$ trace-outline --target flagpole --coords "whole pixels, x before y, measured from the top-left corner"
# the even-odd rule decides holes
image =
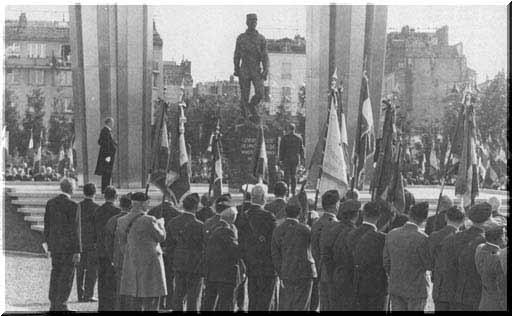
[[[159,97],[158,101],[162,106],[162,113],[160,119],[160,123],[158,131],[157,130],[158,136],[156,139],[160,140],[159,139],[161,138],[162,126],[164,123],[164,114],[167,108],[167,103],[161,99]],[[149,190],[150,182],[150,178],[153,171],[156,160],[156,155],[154,155],[151,162],[151,166],[148,173],[146,183],[145,194],[147,195]],[[155,142],[152,149],[153,155],[157,145]]]

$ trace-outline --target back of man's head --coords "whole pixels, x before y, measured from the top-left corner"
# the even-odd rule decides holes
[[[330,190],[325,192],[322,196],[322,208],[326,211],[330,211],[335,213],[337,211],[336,208],[337,204],[340,200],[339,192],[336,190]]]
[[[210,207],[212,205],[211,200],[211,199],[208,195],[208,193],[207,195],[206,193],[201,196],[201,201],[200,201],[203,207]]]
[[[113,201],[116,199],[117,193],[117,192],[114,186],[107,186],[105,189],[104,193],[104,197],[106,201]]]
[[[94,183],[86,183],[83,188],[83,192],[86,197],[94,197],[94,196],[96,193],[96,188]]]
[[[291,123],[287,126],[287,128],[288,132],[292,133],[295,132],[296,128],[295,124]]]
[[[345,200],[358,200],[359,196],[359,194],[358,190],[354,188],[353,190],[348,190],[345,195]]]
[[[277,182],[274,189],[274,193],[276,197],[283,197],[286,195],[288,188],[286,183],[282,181],[278,181],[280,182]]]
[[[446,221],[449,223],[457,225],[461,225],[464,221],[464,214],[460,209],[458,206],[452,206],[446,210]]]
[[[72,195],[75,185],[75,181],[73,179],[67,178],[63,178],[60,182],[60,188],[62,192]]]
[[[252,203],[260,205],[264,205],[266,201],[266,192],[265,188],[261,185],[258,184],[254,186],[251,192],[251,194],[252,200],[251,198]]]
[[[231,199],[231,197],[227,195],[222,195],[216,199],[215,204],[215,209],[216,213],[220,214],[222,212],[226,209],[232,206],[230,205]]]
[[[122,195],[119,200],[121,209],[125,210],[129,210],[132,206],[132,202],[130,196],[127,194],[123,195]]]
[[[286,217],[291,218],[297,218],[299,215],[301,211],[301,208],[299,204],[295,203],[288,203],[285,208],[285,211]]]
[[[439,206],[439,211],[445,211],[454,205],[452,201],[448,196],[444,195],[442,195],[440,199]]]
[[[488,202],[491,206],[492,208],[492,213],[497,213],[499,209],[501,203],[500,202],[498,198],[494,196],[493,196],[489,198]]]
[[[191,213],[195,213],[197,210],[199,203],[199,197],[197,193],[191,193],[184,198],[183,202],[183,206],[184,210]]]
[[[220,214],[220,218],[225,221],[229,223],[229,224],[233,224],[235,222],[238,212],[236,208],[237,207],[227,207],[227,208],[223,210]]]
[[[363,206],[363,216],[364,220],[373,222],[374,221],[378,220],[380,216],[380,211],[379,204],[376,202],[370,201]]]
[[[429,206],[428,202],[422,202],[412,206],[410,211],[409,214],[410,219],[414,221],[419,224],[424,222],[428,216],[428,210]]]

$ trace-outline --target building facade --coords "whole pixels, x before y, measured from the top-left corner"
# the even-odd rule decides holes
[[[441,120],[444,114],[444,107],[448,105],[443,101],[455,85],[462,88],[468,84],[474,84],[476,79],[476,72],[467,66],[467,61],[463,51],[462,43],[450,45],[448,39],[448,25],[434,30],[423,32],[404,26],[400,32],[392,32],[387,34],[387,45],[385,65],[385,78],[383,86],[383,96],[385,97],[391,94],[394,89],[398,91],[404,107],[401,111],[405,111],[406,119],[411,125],[411,132],[416,133],[423,133],[428,131],[431,126],[436,126]]]
[[[185,90],[186,96],[193,96],[193,79],[191,73],[191,62],[188,60],[182,60],[179,64],[174,61],[163,61],[163,77],[164,99],[171,102],[178,102],[181,95],[181,87],[183,83]]]
[[[163,98],[163,42],[156,28],[155,22],[153,20],[153,53],[152,76],[152,102],[151,121],[151,125],[155,124],[155,120],[159,113],[158,108],[155,107],[155,101],[159,98]]]
[[[238,81],[237,82],[232,74],[228,80],[220,80],[209,82],[203,82],[197,83],[194,89],[194,96],[217,96],[240,97],[240,89]]]
[[[267,39],[267,48],[269,59],[269,73],[265,85],[265,99],[263,103],[271,116],[278,112],[281,105],[283,105],[286,112],[288,112],[294,117],[298,112],[302,111],[299,96],[301,88],[304,90],[306,69],[306,45],[305,38],[297,35],[293,39],[287,38],[279,39],[275,40],[271,39]]]

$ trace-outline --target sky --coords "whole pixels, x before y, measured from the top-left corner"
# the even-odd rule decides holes
[[[228,79],[233,70],[233,52],[237,35],[245,31],[245,13],[258,13],[258,30],[267,38],[293,37],[296,33],[305,36],[306,30],[306,10],[304,5],[269,5],[237,6],[233,5],[199,6],[152,6],[153,18],[164,43],[163,50],[163,60],[175,60],[179,62],[184,57],[192,62],[192,75],[195,82]],[[402,26],[407,25],[420,31],[426,28],[438,28],[444,25],[449,25],[449,44],[463,43],[463,51],[467,58],[468,66],[477,71],[477,82],[485,81],[486,77],[493,78],[498,71],[507,69],[507,15],[506,6],[472,5],[444,6],[388,5],[388,31],[400,30]],[[11,6],[6,7],[5,19],[17,18],[22,11],[26,12],[28,19],[42,19],[57,20],[68,19],[67,6]]]

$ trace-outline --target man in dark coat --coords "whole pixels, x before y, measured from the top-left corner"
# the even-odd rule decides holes
[[[238,213],[238,215],[234,223],[238,231],[239,235],[239,243],[241,246],[241,250],[243,253],[243,233],[241,230],[241,226],[244,222],[244,217],[246,212],[251,206],[251,196],[250,192],[244,192],[244,200],[241,204],[236,206]],[[237,311],[243,311],[245,307],[246,294],[247,286],[247,280],[246,273],[245,264],[243,260],[241,260],[242,274],[243,277],[239,285],[236,290],[236,299]]]
[[[100,148],[96,167],[95,171],[95,175],[101,176],[101,193],[104,193],[106,187],[110,184],[117,146],[117,144],[114,140],[112,132],[112,129],[114,125],[114,120],[110,117],[105,120],[105,126],[102,128],[98,142]]]
[[[173,264],[173,256],[175,244],[170,238],[166,238],[166,240],[160,244],[163,251],[163,258],[165,270],[165,274],[167,289],[167,297],[160,299],[160,309],[167,310],[171,308],[171,304],[174,291],[173,282],[174,277]],[[169,202],[170,197],[165,195],[164,201],[150,210],[147,214],[158,218],[156,219],[163,218],[166,226],[172,219],[182,214]],[[166,230],[166,235],[170,237],[170,232]]]
[[[443,195],[440,200],[439,207],[438,205],[439,210],[437,214],[430,216],[427,220],[425,228],[425,232],[428,236],[433,232],[441,229],[446,226],[446,222],[445,218],[446,212],[453,204],[452,200],[447,196]]]
[[[276,183],[274,190],[275,199],[271,202],[267,203],[264,207],[264,209],[273,213],[276,218],[278,225],[284,220],[285,216],[285,208],[287,203],[285,198],[288,192],[288,188],[285,182],[280,181]]]
[[[243,257],[247,269],[248,287],[249,311],[270,311],[275,305],[274,299],[276,284],[276,273],[272,262],[271,249],[271,242],[272,234],[276,226],[275,216],[271,213],[263,209],[266,199],[266,191],[264,187],[260,185],[255,185],[251,192],[252,204],[245,214],[240,217],[240,231],[239,231]]]
[[[316,280],[318,286],[318,290],[314,286],[314,290],[319,292],[320,306],[321,311],[326,311],[331,310],[331,298],[329,294],[329,287],[330,283],[327,275],[322,275],[323,271],[323,267],[321,257],[320,239],[322,234],[327,231],[338,222],[336,215],[338,208],[340,197],[337,190],[332,190],[325,192],[322,196],[322,207],[324,212],[320,219],[312,225],[312,254],[314,258],[318,276]],[[316,293],[311,295],[315,297]]]
[[[95,241],[94,228],[94,214],[99,205],[94,202],[96,188],[93,183],[88,183],[83,186],[84,200],[79,203],[80,211],[80,220],[82,248],[81,260],[77,268],[77,276],[76,280],[77,286],[77,296],[79,302],[85,302],[90,301],[94,302],[98,300],[93,297],[95,284],[96,284],[98,269],[98,264]]]
[[[229,207],[220,212],[220,221],[207,242],[206,249],[206,283],[204,299],[201,311],[221,311],[234,312],[235,303],[235,290],[240,281],[240,277],[239,260],[241,256],[238,241],[238,233],[234,223],[237,213],[236,207]]]
[[[215,230],[220,224],[221,218],[220,214],[226,209],[230,207],[231,197],[227,195],[222,195],[216,199],[215,204],[215,210],[216,214],[205,221],[204,225],[205,245]]]
[[[452,206],[445,211],[446,223],[448,224],[439,230],[432,232],[428,239],[428,244],[430,255],[432,262],[431,278],[433,285],[432,295],[434,302],[436,311],[449,311],[449,305],[448,301],[443,301],[440,295],[441,285],[444,284],[443,278],[444,274],[442,271],[446,268],[441,261],[441,243],[444,239],[457,233],[464,221],[464,213],[456,206]]]
[[[409,220],[404,226],[395,229],[389,232],[386,237],[383,253],[383,265],[389,277],[389,291],[392,311],[424,311],[425,306],[428,294],[427,290],[428,286],[427,280],[426,271],[430,269],[430,261],[427,242],[427,235],[419,229],[428,216],[428,202],[424,202],[413,205],[409,213]]]
[[[361,207],[361,203],[356,200],[349,199],[340,204],[337,215],[338,221],[332,227],[321,234],[320,245],[321,261],[323,265],[322,278],[330,283],[330,300],[332,303],[331,309],[339,311],[348,309],[347,298],[351,291],[351,282],[345,281],[344,275],[343,271],[347,268],[346,260],[348,257],[345,251],[345,238],[352,229],[356,228],[355,224],[358,219]]]
[[[80,261],[81,245],[79,227],[77,217],[77,203],[70,199],[74,186],[74,181],[65,178],[61,181],[60,186],[62,193],[47,202],[44,217],[43,247],[51,258],[52,266],[49,289],[50,311],[67,311],[67,301],[71,292],[73,282],[75,266]]]
[[[304,150],[302,138],[301,136],[295,133],[295,125],[291,122],[287,128],[287,134],[281,139],[279,147],[279,159],[283,166],[284,172],[284,180],[288,185],[290,189],[292,195],[295,195],[296,183],[296,175],[297,167],[301,161],[304,161]]]
[[[483,203],[474,206],[468,210],[468,218],[472,221],[472,226],[466,229],[444,239],[441,243],[440,265],[446,268],[440,271],[443,283],[439,290],[439,294],[438,301],[449,302],[449,310],[466,310],[477,309],[480,299],[481,284],[478,276],[468,275],[467,265],[463,268],[460,258],[463,250],[474,240],[484,240],[484,230],[483,223],[489,219],[491,215],[491,206],[487,203]],[[468,289],[468,293],[472,293],[471,301],[465,300],[467,304],[463,305],[463,297],[462,292],[463,288],[466,283],[470,286],[477,287]],[[465,258],[469,258],[468,253]]]
[[[111,217],[117,215],[122,211],[117,207],[113,205],[117,198],[117,190],[112,186],[107,186],[104,193],[105,203],[96,209],[94,217],[95,240],[97,249],[97,253],[99,265],[98,272],[98,311],[110,311],[114,309],[116,284],[115,271],[112,262],[105,246],[105,236],[106,232],[105,228],[106,224]]]
[[[172,219],[166,226],[166,231],[170,233],[169,242],[175,243],[173,262],[173,267],[175,279],[175,287],[172,302],[172,311],[183,311],[186,300],[186,311],[199,311],[201,294],[202,278],[204,273],[203,262],[204,236],[204,224],[196,218],[199,202],[199,196],[195,192],[185,197],[183,201],[183,206],[184,210],[182,214]]]
[[[201,202],[202,208],[196,213],[196,217],[201,221],[205,223],[207,219],[208,219],[215,215],[215,213],[212,207],[210,206],[212,205],[211,200],[208,194],[204,194],[201,198]]]
[[[354,309],[361,311],[385,311],[388,291],[388,279],[383,264],[383,258],[382,254],[385,242],[385,234],[379,231],[376,225],[381,214],[378,202],[369,202],[364,206],[363,215],[363,222],[359,228],[349,234],[348,239],[350,244],[352,236],[362,234],[358,241],[353,240],[351,241],[357,243],[353,246],[352,255],[354,267]]]
[[[275,229],[272,238],[271,248],[273,261],[274,265],[279,277],[281,285],[279,293],[279,311],[308,311],[309,309],[313,279],[316,275],[316,270],[313,258],[311,252],[311,229],[306,225],[298,222],[298,217],[301,211],[300,206],[296,204],[288,204],[285,209],[286,215],[285,221]]]

